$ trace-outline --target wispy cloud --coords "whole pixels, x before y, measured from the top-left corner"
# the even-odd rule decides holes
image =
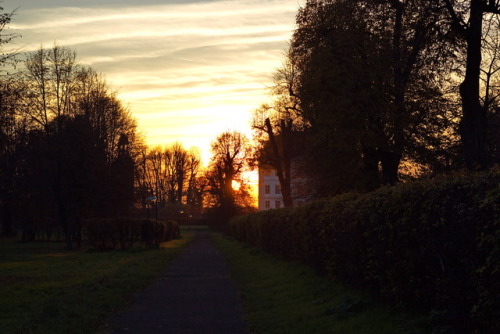
[[[210,142],[220,132],[229,128],[247,130],[251,112],[266,100],[266,86],[270,84],[272,73],[281,64],[282,56],[294,26],[294,19],[300,0],[170,1],[148,1],[140,5],[119,5],[119,1],[88,1],[94,5],[87,8],[87,1],[62,1],[51,0],[49,8],[21,8],[10,27],[24,35],[20,41],[25,51],[37,49],[42,44],[48,48],[55,42],[75,49],[81,61],[104,73],[114,86],[119,88],[121,98],[127,102],[151,144],[167,144],[177,140],[207,150]]]

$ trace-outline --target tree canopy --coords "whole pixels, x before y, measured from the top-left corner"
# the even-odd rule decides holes
[[[437,173],[463,166],[462,160],[471,169],[467,138],[475,135],[464,127],[468,119],[463,92],[458,89],[458,82],[462,76],[467,77],[468,58],[467,51],[468,45],[462,34],[473,22],[467,21],[473,4],[466,1],[378,0],[349,1],[344,0],[308,0],[297,14],[296,25],[284,67],[277,71],[271,106],[263,108],[274,112],[274,117],[286,121],[293,114],[294,124],[302,124],[301,132],[309,139],[302,149],[311,161],[307,168],[319,187],[319,195],[328,195],[351,190],[371,190],[382,184],[394,184],[403,176],[417,176],[423,173]],[[482,78],[482,88],[474,90],[483,94],[479,100],[491,115],[496,114],[495,75],[497,71],[498,20],[494,22],[495,2],[475,1],[484,3],[483,11],[488,23],[479,35],[484,43],[479,53],[484,54],[481,76],[476,76],[477,86]],[[489,139],[473,150],[478,154],[488,154],[491,164],[497,146]],[[272,147],[272,135],[261,120],[259,128],[267,134],[267,140]],[[274,121],[275,134],[281,133],[280,121]],[[274,151],[274,160],[279,161],[284,151]],[[486,127],[482,126],[481,136],[486,136]],[[465,151],[460,154],[460,145]]]

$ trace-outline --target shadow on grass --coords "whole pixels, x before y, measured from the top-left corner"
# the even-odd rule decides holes
[[[383,333],[429,333],[425,317],[413,316],[400,312],[373,300],[361,293],[329,280],[305,265],[283,261],[254,248],[216,234],[211,234],[217,246],[225,253],[233,276],[240,288],[247,320],[253,333],[272,334],[284,333],[291,334],[314,333]]]
[[[63,243],[21,243],[11,240],[0,243],[0,310],[0,333],[72,333],[76,334],[96,333],[105,319],[111,312],[124,308],[131,300],[132,295],[149,284],[167,268],[171,260],[190,242],[195,233],[186,233],[179,239],[163,244],[160,249],[152,249],[140,246],[125,250],[102,251],[65,251]]]

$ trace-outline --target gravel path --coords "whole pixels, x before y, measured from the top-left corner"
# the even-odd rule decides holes
[[[163,276],[154,284],[136,296],[135,302],[130,310],[115,315],[107,321],[114,334],[130,333],[145,334],[181,334],[185,333],[194,334],[244,334],[248,333],[244,320],[237,289],[228,272],[223,255],[215,248],[207,232],[199,232],[194,240],[170,266]]]

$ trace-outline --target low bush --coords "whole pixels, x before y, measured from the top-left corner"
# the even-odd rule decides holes
[[[293,209],[271,210],[234,218],[229,222],[228,230],[234,237],[287,259],[308,263],[332,277],[368,290],[393,303],[429,312],[442,331],[471,333],[476,330],[482,333],[500,332],[499,290],[500,256],[500,173],[496,171],[482,174],[464,175],[414,182],[386,188],[364,195],[349,194],[315,202]]]

